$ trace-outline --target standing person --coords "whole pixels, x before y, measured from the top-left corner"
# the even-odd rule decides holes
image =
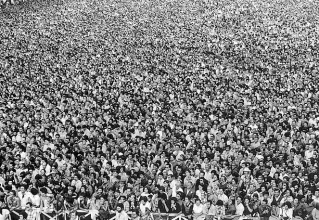
[[[115,220],[128,220],[129,218],[128,214],[124,211],[124,207],[123,204],[119,203],[118,205],[117,203],[116,212]]]

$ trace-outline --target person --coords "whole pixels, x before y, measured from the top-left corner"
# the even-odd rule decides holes
[[[99,216],[101,220],[106,220],[108,218],[109,214],[109,206],[107,200],[102,196],[101,195],[100,202]],[[130,209],[129,207],[128,212]],[[126,211],[128,210],[123,209]]]
[[[115,220],[128,220],[129,218],[128,214],[124,211],[124,207],[123,204],[118,204],[116,207],[116,211]]]
[[[175,214],[181,213],[182,209],[181,211],[181,207],[180,205],[177,201],[176,197],[172,197],[170,201],[169,213],[177,213]]]
[[[259,214],[260,220],[269,220],[269,219],[271,215],[271,206],[268,205],[268,201],[269,200],[265,199],[264,200],[263,199],[259,208]]]
[[[185,217],[189,219],[191,219],[193,212],[193,204],[190,199],[189,197],[185,197],[185,199],[182,205],[182,212]]]
[[[140,200],[140,214],[142,218],[144,215],[148,215],[149,214],[149,210],[151,210],[151,203],[148,202],[147,197],[141,197]]]
[[[218,200],[216,203],[216,215],[215,219],[216,218],[219,220],[224,218],[225,214],[225,208],[222,200]]]
[[[18,191],[18,196],[21,202],[21,208],[24,209],[26,209],[24,208],[28,205],[27,204],[31,197],[31,193],[27,192],[26,191],[25,185],[21,185],[20,188],[19,193]]]
[[[204,210],[204,205],[202,204],[200,199],[198,198],[194,200],[196,201],[195,202],[193,206],[193,219],[196,220],[201,220],[205,219],[205,216],[203,212]]]
[[[21,206],[19,197],[16,195],[16,191],[12,190],[11,190],[8,197],[6,199],[8,206],[9,210],[13,210],[17,209]]]
[[[31,202],[27,202],[25,208],[25,212],[27,215],[27,216],[26,220],[33,220],[37,219],[38,213],[37,211],[33,206]]]
[[[283,204],[282,207],[281,209],[280,207],[280,218],[284,220],[292,220],[293,216],[293,211],[291,205],[291,203],[289,202],[287,202]]]
[[[205,205],[203,213],[204,213],[205,217],[206,220],[213,220],[215,215],[216,215],[216,208],[212,201],[208,201]]]
[[[76,213],[77,212],[71,212],[70,215],[70,220],[78,220],[79,218]]]
[[[136,210],[132,210],[134,211],[131,211],[131,219],[134,220],[140,220],[140,216],[138,214]]]
[[[314,208],[311,213],[311,216],[313,220],[318,220],[319,218],[319,203],[315,202],[317,203],[314,203]]]
[[[0,199],[0,220],[4,220],[9,219],[9,216],[10,212],[8,207],[6,207],[3,199]]]
[[[242,198],[243,218],[259,218],[265,210],[261,210],[265,198],[273,208],[270,218],[279,218],[282,204],[293,203],[293,218],[301,213],[303,220],[314,211],[314,202],[318,201],[318,174],[319,122],[318,55],[317,51],[318,29],[314,18],[317,13],[316,1],[272,1],[260,1],[248,4],[244,1],[206,1],[191,3],[192,10],[180,10],[179,4],[160,4],[161,10],[149,10],[149,4],[134,5],[128,1],[115,2],[111,19],[105,11],[109,2],[96,1],[78,6],[78,2],[73,2],[61,18],[53,1],[45,9],[37,1],[1,10],[0,15],[0,197],[10,210],[14,220],[19,217],[28,201],[50,216],[89,210],[93,218],[115,217],[117,204],[123,204],[126,213],[137,209],[138,214],[148,217],[159,211],[166,219],[169,212],[177,212],[180,206],[183,213],[190,219],[195,205],[195,199],[199,198],[206,218],[211,218],[210,213],[216,213],[214,217],[224,218],[236,214],[235,198]],[[241,215],[242,207],[239,202],[237,209]],[[164,11],[175,16],[163,16]],[[213,211],[207,211],[209,202]],[[85,7],[85,13],[77,13]],[[72,22],[64,22],[66,17]],[[144,205],[143,196],[147,197]]]

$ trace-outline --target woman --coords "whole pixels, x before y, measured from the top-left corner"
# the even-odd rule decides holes
[[[192,217],[193,207],[193,203],[191,202],[189,197],[185,197],[185,199],[182,205],[182,212],[185,217],[189,219],[193,218]]]
[[[199,184],[198,189],[196,192],[196,196],[200,199],[202,203],[206,203],[207,199],[207,194],[204,190],[204,186],[201,184]]]
[[[140,196],[143,197],[147,197],[151,194],[150,193],[149,191],[150,191],[148,187],[144,187],[143,190],[143,191]]]
[[[285,202],[280,210],[280,218],[283,220],[291,220],[293,216],[293,211],[291,205],[291,203],[290,202],[286,202],[286,204]]]
[[[109,213],[109,206],[107,200],[105,200],[104,196],[101,196],[100,201],[100,203],[99,216],[101,220],[105,220],[108,219]]]
[[[172,199],[171,197],[169,211],[171,213],[176,213],[176,214],[181,212],[181,208],[179,204],[178,205],[177,200],[174,196]]]
[[[79,210],[88,211],[90,206],[90,200],[88,198],[86,193],[80,193],[79,195],[78,202],[79,206]]]
[[[195,204],[193,206],[193,219],[196,220],[204,220],[205,218],[205,216],[203,212],[204,210],[204,206],[201,202],[201,200],[197,198],[195,201]]]
[[[251,198],[247,197],[244,199],[244,203],[243,206],[244,204],[244,209],[243,216],[247,217],[251,217],[251,215],[253,211],[253,207],[251,206],[250,199]]]

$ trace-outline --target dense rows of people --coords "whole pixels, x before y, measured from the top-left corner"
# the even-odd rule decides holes
[[[113,218],[117,220],[171,218],[157,213],[181,215],[188,220],[239,219],[314,219],[319,220],[319,184],[318,163],[319,125],[318,100],[319,96],[318,51],[318,6],[316,1],[231,0],[211,1],[110,0],[106,1],[65,0],[12,6],[0,11],[0,219],[45,219],[64,213],[67,219],[87,218],[103,220]]]

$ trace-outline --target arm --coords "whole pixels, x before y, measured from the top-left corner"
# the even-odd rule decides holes
[[[169,213],[169,208],[167,206],[166,202],[162,199],[160,199],[160,201],[163,205],[167,213],[168,211]]]

